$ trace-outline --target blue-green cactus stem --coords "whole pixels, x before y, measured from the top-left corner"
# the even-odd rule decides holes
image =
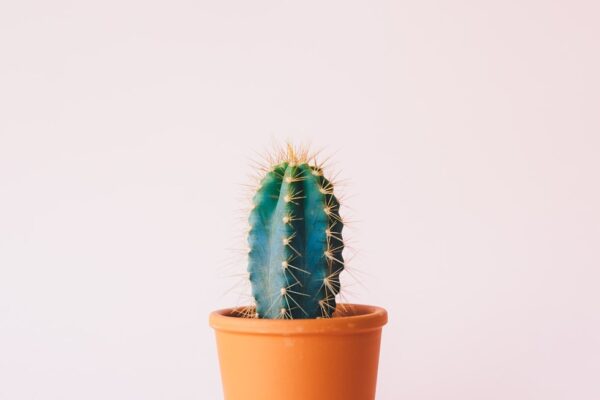
[[[250,248],[248,270],[256,306],[256,313],[259,318],[307,318],[330,317],[336,309],[335,297],[340,291],[340,274],[344,267],[342,252],[344,247],[342,235],[343,224],[339,214],[339,203],[333,192],[333,186],[323,175],[321,168],[303,163],[298,164],[286,161],[275,166],[267,173],[253,199],[254,206],[249,219],[251,227],[248,239]]]

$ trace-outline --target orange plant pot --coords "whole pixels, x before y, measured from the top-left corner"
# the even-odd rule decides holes
[[[339,304],[334,318],[283,320],[255,319],[236,317],[236,309],[226,309],[213,312],[210,316],[210,324],[215,330],[225,400],[375,400],[375,394],[382,326],[387,323],[387,312],[382,308],[367,305]]]

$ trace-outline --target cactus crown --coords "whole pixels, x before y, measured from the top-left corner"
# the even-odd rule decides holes
[[[274,319],[319,318],[331,317],[336,308],[336,296],[340,290],[340,274],[345,266],[342,254],[344,246],[342,235],[343,223],[339,213],[340,204],[333,192],[333,184],[323,176],[322,166],[317,165],[309,156],[307,150],[299,150],[290,145],[272,165],[262,180],[253,198],[254,206],[249,216],[250,230],[248,237],[249,251],[248,271],[256,306],[254,317]]]

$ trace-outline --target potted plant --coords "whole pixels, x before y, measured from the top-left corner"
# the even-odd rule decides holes
[[[333,184],[324,176],[323,169],[305,152],[289,146],[266,172],[253,198],[253,208],[250,214],[248,273],[255,305],[215,311],[210,316],[210,325],[215,329],[225,400],[370,400],[375,398],[381,331],[388,319],[384,308],[363,305],[335,303],[340,290],[340,274],[344,269],[342,228],[343,222],[339,212],[340,204],[334,193]]]

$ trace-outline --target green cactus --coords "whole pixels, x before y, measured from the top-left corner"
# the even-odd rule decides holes
[[[325,178],[321,166],[310,164],[306,151],[299,151],[288,145],[287,153],[271,167],[264,177],[253,199],[254,207],[249,217],[250,229],[248,240],[250,246],[248,271],[256,306],[255,317],[273,319],[294,319],[331,317],[336,308],[336,296],[340,290],[340,274],[344,268],[342,231],[343,225],[339,212],[340,205],[333,191],[333,184]]]

